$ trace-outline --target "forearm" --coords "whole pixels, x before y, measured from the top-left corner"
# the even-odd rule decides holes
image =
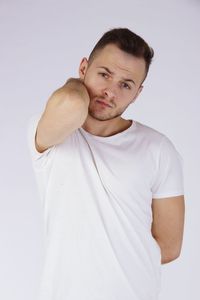
[[[53,145],[63,142],[66,137],[70,135],[73,131],[82,126],[86,119],[88,114],[89,96],[85,87],[78,79],[73,79],[69,82],[68,82],[63,86],[55,91],[51,96],[46,105],[45,111],[44,111],[40,120],[37,127],[36,142],[36,147],[39,152],[42,152],[46,149]]]

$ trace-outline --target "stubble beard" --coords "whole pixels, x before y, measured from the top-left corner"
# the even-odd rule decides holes
[[[95,103],[95,99],[94,101],[94,105],[93,103],[89,105],[88,110],[88,114],[93,118],[99,121],[105,121],[115,119],[121,116],[123,112],[124,112],[126,108],[122,110],[115,112],[115,111],[114,107],[110,108],[104,108],[102,109],[94,106],[98,105],[97,106],[99,105]]]
[[[88,108],[88,115],[94,119],[99,121],[103,121],[112,120],[117,118],[121,116],[125,110],[126,110],[130,103],[124,107],[115,111],[115,105],[110,103],[109,104],[113,106],[111,107],[104,108],[98,107],[97,100],[101,100],[107,102],[107,100],[103,97],[99,95],[94,95],[90,89],[88,88],[87,87],[90,98],[90,102]]]

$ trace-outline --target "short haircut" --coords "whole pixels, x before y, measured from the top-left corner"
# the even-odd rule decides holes
[[[103,35],[98,42],[97,42],[89,56],[88,60],[89,64],[90,65],[95,57],[99,50],[103,49],[106,45],[110,44],[114,44],[119,47],[119,49],[138,58],[143,58],[146,64],[146,72],[145,77],[143,81],[144,81],[148,73],[150,64],[151,64],[153,56],[154,56],[154,51],[147,43],[144,39],[127,28],[114,28],[104,33]]]

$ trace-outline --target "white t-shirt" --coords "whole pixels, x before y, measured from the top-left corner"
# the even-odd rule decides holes
[[[151,208],[152,198],[170,197],[184,194],[183,185],[183,160],[170,140],[162,133],[137,121],[132,120],[132,125],[122,132],[108,137],[102,137],[93,135],[81,128],[77,129],[60,144],[52,147],[40,154],[35,148],[34,140],[37,124],[41,114],[31,117],[28,128],[28,142],[34,171],[43,208],[45,229],[45,252],[44,263],[38,300],[157,300],[161,281],[161,251],[151,232],[152,212]]]

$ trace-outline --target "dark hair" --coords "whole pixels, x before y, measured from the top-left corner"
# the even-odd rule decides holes
[[[98,51],[102,49],[107,45],[110,44],[114,44],[120,48],[122,50],[136,57],[144,59],[146,64],[146,73],[145,78],[146,78],[154,53],[153,49],[138,35],[131,31],[127,28],[114,28],[104,33],[102,37],[100,39],[96,44],[89,56],[88,60],[90,65]]]

